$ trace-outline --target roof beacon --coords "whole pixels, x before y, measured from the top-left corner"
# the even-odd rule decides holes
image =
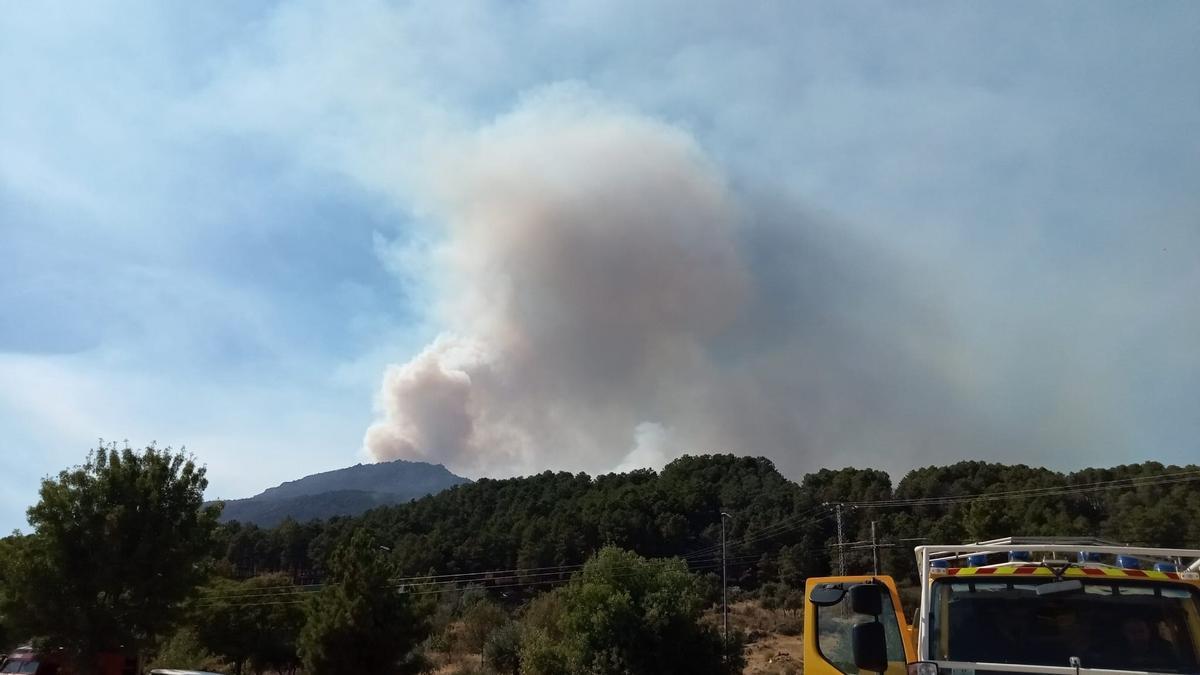
[[[1154,570],[1160,572],[1178,572],[1178,568],[1176,564],[1167,562],[1157,562],[1154,566]]]
[[[1030,551],[1009,551],[1009,562],[1032,562],[1032,557]]]
[[[1119,555],[1116,560],[1118,566],[1123,569],[1141,569],[1141,562],[1136,558],[1131,556]]]
[[[971,555],[967,558],[968,566],[971,567],[981,567],[987,564],[988,560],[988,556],[985,552]]]

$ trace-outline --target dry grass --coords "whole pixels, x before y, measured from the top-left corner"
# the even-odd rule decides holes
[[[755,601],[741,601],[730,605],[730,628],[744,632],[749,638],[746,650],[746,668],[743,672],[748,675],[790,675],[802,673],[802,658],[801,615],[783,610],[766,610]],[[711,620],[720,622],[719,608],[710,614]]]
[[[446,629],[447,634],[445,642],[449,645],[449,651],[440,651],[430,650],[426,654],[434,666],[433,670],[427,671],[433,675],[456,675],[461,672],[479,672],[482,668],[482,656],[477,653],[466,653],[461,646],[461,635],[464,629],[462,620],[452,622]]]

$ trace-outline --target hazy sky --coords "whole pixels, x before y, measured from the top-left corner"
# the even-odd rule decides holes
[[[970,457],[1072,467],[1139,461],[1196,462],[1200,446],[1200,2],[955,3],[909,2],[338,2],[26,3],[0,9],[0,470],[0,528],[21,527],[41,477],[80,461],[98,438],[187,447],[210,467],[210,496],[245,496],[283,480],[376,457],[426,458],[471,476],[656,465],[683,451],[767,454],[790,476],[823,466],[872,465],[900,473],[913,466]]]

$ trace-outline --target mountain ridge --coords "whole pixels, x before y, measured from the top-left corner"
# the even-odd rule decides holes
[[[338,516],[355,516],[376,507],[406,502],[472,481],[448,471],[444,465],[404,460],[363,464],[322,472],[287,481],[248,498],[217,500],[224,505],[220,520],[224,522],[237,521],[271,528],[289,518],[301,522]]]

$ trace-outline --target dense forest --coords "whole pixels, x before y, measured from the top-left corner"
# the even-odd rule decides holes
[[[485,479],[407,503],[375,509],[357,517],[299,523],[289,520],[270,530],[228,522],[218,531],[219,555],[230,577],[283,571],[300,580],[321,580],[331,552],[355,530],[365,527],[387,550],[394,567],[405,575],[503,572],[495,577],[509,585],[540,569],[563,570],[562,576],[607,544],[652,557],[681,557],[697,572],[716,570],[720,555],[720,512],[726,512],[730,583],[749,589],[771,580],[796,585],[807,576],[825,574],[838,562],[836,513],[841,510],[846,564],[851,571],[870,569],[872,525],[874,521],[882,571],[909,577],[915,572],[911,547],[919,542],[952,543],[1011,535],[1094,535],[1125,543],[1177,546],[1200,544],[1200,494],[1194,482],[1200,467],[1165,466],[1155,462],[1065,473],[1021,465],[971,462],[912,470],[895,486],[886,472],[869,469],[822,470],[791,481],[766,458],[711,455],[681,457],[658,472],[647,470],[597,476],[553,472],[504,480]],[[553,581],[553,574],[538,572],[536,582]]]

